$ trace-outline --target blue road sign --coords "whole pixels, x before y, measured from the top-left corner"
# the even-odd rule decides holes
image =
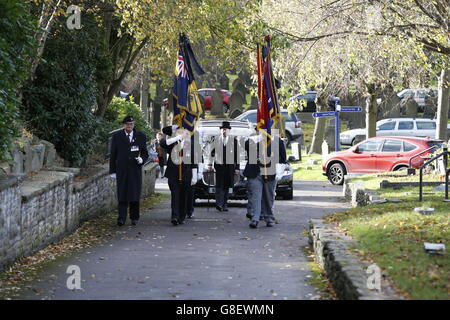
[[[323,117],[335,117],[337,114],[338,113],[333,111],[331,112],[316,112],[311,115],[316,118]]]
[[[343,112],[362,112],[362,107],[354,107],[346,106],[342,106],[340,111]]]

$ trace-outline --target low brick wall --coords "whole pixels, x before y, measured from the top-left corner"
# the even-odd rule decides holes
[[[77,170],[69,168],[63,168],[41,171],[30,178],[10,177],[0,181],[0,270],[17,259],[28,255],[47,246],[53,242],[60,239],[77,228],[81,222],[116,209],[117,205],[116,192],[116,181],[110,178],[106,165],[87,180],[78,183],[74,180]],[[157,169],[157,164],[151,163],[143,167],[143,181],[142,198],[147,197],[154,192]]]

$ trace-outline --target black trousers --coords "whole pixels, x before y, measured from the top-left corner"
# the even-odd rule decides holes
[[[169,188],[171,192],[171,220],[175,219],[179,222],[183,222],[191,209],[193,210],[193,197],[190,182],[182,181],[181,182],[177,179],[168,179]]]
[[[125,223],[127,216],[128,207],[129,207],[130,219],[133,220],[139,220],[140,215],[139,210],[139,201],[135,202],[119,202],[118,211],[119,211],[119,215],[118,220],[119,220]]]
[[[192,216],[194,211],[194,203],[195,189],[195,185],[193,186],[189,185],[188,189],[187,202],[187,214],[188,216]]]

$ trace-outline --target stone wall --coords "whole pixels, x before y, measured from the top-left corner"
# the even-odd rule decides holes
[[[107,166],[103,166],[86,180],[80,181],[75,178],[80,169],[62,168],[56,168],[40,171],[30,177],[9,177],[0,181],[0,270],[17,259],[28,255],[47,246],[63,237],[77,228],[81,222],[99,215],[115,210],[117,206],[116,193],[116,181],[110,178]],[[143,167],[143,181],[142,198],[147,197],[154,192],[155,183],[158,166],[154,162]]]

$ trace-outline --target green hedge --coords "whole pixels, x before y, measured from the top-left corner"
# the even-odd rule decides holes
[[[2,0],[0,3],[0,161],[9,160],[8,152],[12,139],[19,133],[18,126],[19,113],[18,108],[20,103],[19,96],[20,87],[29,74],[29,59],[35,52],[35,42],[33,37],[35,30],[32,17],[29,14],[29,6],[27,2],[20,0]]]

